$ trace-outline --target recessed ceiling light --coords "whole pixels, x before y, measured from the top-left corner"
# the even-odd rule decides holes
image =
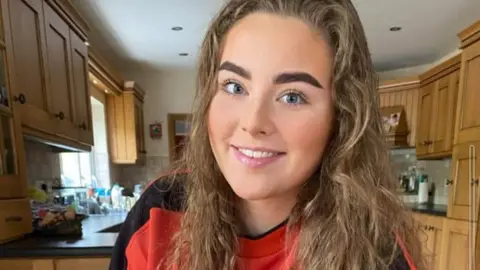
[[[84,42],[84,43],[86,46],[90,46],[90,43],[87,41]]]
[[[395,27],[391,27],[389,30],[393,32],[396,32],[402,30],[402,27],[394,26]]]
[[[183,29],[184,28],[180,26],[177,26],[170,28],[174,31],[182,31]]]
[[[98,84],[98,81],[94,79],[93,82],[94,84]]]
[[[186,53],[179,53],[179,56],[187,56],[190,54]]]

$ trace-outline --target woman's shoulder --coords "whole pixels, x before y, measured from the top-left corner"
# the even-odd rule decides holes
[[[170,211],[179,212],[183,210],[185,199],[185,184],[188,173],[184,172],[180,173],[167,173],[160,176],[155,180],[149,183],[142,194],[142,195],[137,203],[138,207],[144,209],[158,208]]]
[[[114,248],[110,265],[110,269],[126,269],[128,263],[129,265],[141,263],[137,259],[130,261],[135,258],[142,258],[148,251],[149,243],[161,241],[165,238],[170,236],[169,229],[174,230],[174,224],[178,223],[179,217],[183,211],[185,198],[185,192],[184,183],[187,177],[187,173],[170,173],[161,176],[147,186],[139,199],[129,213],[123,225],[119,234]],[[150,234],[150,226],[159,229],[167,224],[171,227],[161,230],[157,230],[165,234]],[[153,237],[159,239],[151,239]]]

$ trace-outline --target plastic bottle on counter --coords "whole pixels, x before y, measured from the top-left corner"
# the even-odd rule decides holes
[[[118,184],[116,184],[112,187],[111,194],[112,208],[115,209],[119,209],[120,207],[120,202],[121,192],[120,188]]]
[[[428,203],[428,194],[429,188],[427,176],[424,174],[420,174],[418,178],[419,182],[418,195],[418,202],[419,204],[423,204]]]

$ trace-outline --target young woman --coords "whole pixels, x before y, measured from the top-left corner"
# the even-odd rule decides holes
[[[420,269],[419,250],[407,213],[394,193],[395,180],[392,176],[387,151],[383,140],[375,76],[364,32],[356,11],[349,0],[230,0],[211,23],[201,50],[198,72],[198,89],[190,137],[184,160],[173,174],[162,177],[149,186],[129,215],[122,229],[113,253],[111,269],[145,270],[164,269],[213,270],[220,269],[300,269],[309,270]]]

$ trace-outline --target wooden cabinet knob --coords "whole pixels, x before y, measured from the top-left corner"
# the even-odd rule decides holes
[[[65,116],[63,112],[60,112],[54,115],[54,116],[59,119],[62,120],[66,119],[65,118]]]
[[[6,217],[5,220],[6,223],[13,222],[20,222],[24,219],[20,216],[9,216],[11,217]]]
[[[86,129],[87,131],[87,126],[85,122],[84,122],[78,126],[79,128],[85,131]]]
[[[17,102],[21,104],[25,104],[26,102],[26,98],[24,94],[19,94],[18,96],[14,96],[13,98],[14,102]]]

